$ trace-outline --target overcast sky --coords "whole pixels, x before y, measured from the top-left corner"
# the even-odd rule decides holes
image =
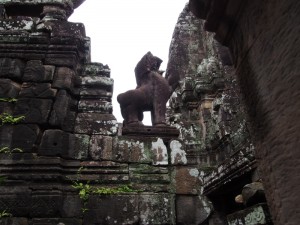
[[[165,70],[167,64],[169,47],[175,25],[180,14],[188,0],[86,0],[80,7],[75,10],[69,21],[76,22],[80,22],[85,23],[86,33],[91,39],[91,48],[92,62],[98,62],[109,65],[111,72],[111,76],[114,80],[113,109],[113,113],[119,122],[123,121],[120,111],[119,105],[116,100],[117,95],[131,89],[135,89],[136,85],[134,71],[136,65],[143,55],[150,51],[155,55],[161,58],[163,61],[161,69]],[[150,124],[150,118],[147,114],[144,120],[144,124]]]

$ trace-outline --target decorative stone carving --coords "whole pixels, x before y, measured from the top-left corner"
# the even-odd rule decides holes
[[[128,91],[119,95],[118,95],[117,99],[120,104],[121,110],[122,115],[124,119],[124,126],[135,126],[142,125],[143,115],[143,111],[151,111],[152,121],[153,126],[165,126],[165,120],[166,104],[169,98],[171,93],[171,89],[168,84],[167,80],[163,77],[159,69],[162,60],[148,52],[142,58],[138,63],[135,69],[135,73],[137,85],[136,89]]]
[[[53,73],[50,72],[48,68],[47,72],[46,69],[44,65],[42,64],[41,60],[30,60],[32,61],[28,61],[25,68],[23,80],[25,81],[38,82],[48,82],[52,81],[53,77]]]
[[[19,79],[22,77],[24,68],[24,64],[21,60],[17,59],[5,58],[1,58],[0,61],[0,75],[1,79],[3,77],[13,79]]]
[[[0,79],[0,95],[3,99],[3,97],[8,98],[16,98],[18,96],[20,89],[21,88],[19,84],[10,80],[11,79]]]

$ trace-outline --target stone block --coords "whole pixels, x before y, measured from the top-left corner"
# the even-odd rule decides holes
[[[26,82],[22,84],[21,90],[19,94],[19,97],[22,98],[26,97],[31,98],[47,98],[45,99],[53,98],[56,96],[57,90],[51,88],[51,84],[49,83],[26,83]]]
[[[90,64],[86,64],[83,70],[82,75],[82,76],[86,76],[90,75],[90,76],[94,75],[109,77],[110,75],[110,68],[106,65],[104,65],[100,63],[88,63]]]
[[[83,220],[83,224],[87,225],[94,224],[105,224],[109,225],[118,224],[138,224],[139,220],[139,216],[138,195],[113,195],[109,196],[91,196],[87,205],[88,210],[85,214]]]
[[[30,208],[30,201],[31,203],[30,193],[21,192],[10,194],[4,193],[1,191],[2,194],[0,196],[0,210],[1,212],[5,210],[9,213],[10,213],[15,217],[26,217],[28,216],[31,209]]]
[[[174,165],[182,165],[187,164],[187,161],[186,152],[184,148],[184,143],[181,142],[177,140],[172,140],[169,145],[170,145],[171,155],[171,164]]]
[[[42,193],[33,194],[31,198],[30,207],[30,214],[29,214],[31,218],[48,218],[60,216],[60,208],[62,204],[63,200],[62,196],[59,194],[57,194],[49,192],[50,193],[46,193],[42,194]]]
[[[56,70],[53,81],[52,86],[54,88],[68,90],[70,90],[73,86],[75,74],[74,70],[71,69],[67,67],[58,67]]]
[[[88,76],[85,76],[81,78],[81,86],[90,87],[98,87],[100,90],[101,88],[105,90],[110,91],[112,92],[113,84],[114,84],[114,80],[113,79],[108,77],[104,77],[92,75]]]
[[[74,140],[72,140],[71,135],[70,133],[65,132],[61,130],[46,130],[43,135],[41,141],[41,143],[39,147],[38,152],[39,155],[48,156],[66,156],[69,149],[73,149],[74,145],[73,147]]]
[[[31,221],[30,225],[82,225],[82,219],[72,218],[39,218],[35,218]]]
[[[18,148],[22,149],[23,152],[31,152],[36,147],[36,143],[41,131],[40,130],[39,126],[35,125],[19,124],[21,125],[14,125],[13,128],[12,139],[11,148]]]
[[[102,89],[101,89],[93,87],[84,87],[80,88],[79,94],[84,98],[88,98],[86,97],[93,98],[99,98],[108,99],[108,100],[112,98],[112,94],[113,94],[112,90],[106,91],[108,90]]]
[[[200,173],[198,169],[195,167],[184,166],[180,167],[177,167],[176,170],[175,180],[176,184],[176,193],[179,194],[196,194],[199,192],[200,184],[201,184],[200,181],[199,177]]]
[[[53,78],[53,74],[50,69],[51,67],[48,66],[46,71],[46,69],[44,65],[43,65],[41,60],[31,60],[27,62],[26,67],[24,71],[23,81],[32,82],[51,82]]]
[[[94,160],[113,160],[113,146],[112,142],[113,138],[109,136],[97,135],[92,135],[91,137],[89,149],[89,156]]]
[[[14,107],[14,103],[6,102],[4,101],[3,103],[0,98],[0,114],[5,113],[7,113],[12,114],[13,112]]]
[[[3,225],[29,225],[28,219],[26,218],[22,218],[22,217],[20,218],[1,218],[0,220],[0,224]]]
[[[50,53],[46,55],[45,59],[45,63],[51,65],[62,67],[65,67],[76,68],[77,62],[77,56],[74,54],[67,54],[69,53],[61,54],[57,54],[48,52]],[[58,38],[57,40],[61,42],[61,38]],[[54,39],[56,38],[52,38],[52,40],[56,40]]]
[[[7,78],[19,80],[22,78],[25,65],[26,64],[22,61],[18,59],[4,58],[0,58],[0,78]]]
[[[61,130],[46,130],[43,135],[38,151],[39,154],[45,156],[60,156],[73,159],[86,159],[88,155],[89,139],[91,138],[87,135],[81,134],[73,134],[65,132]]]
[[[13,127],[13,125],[2,125],[4,126],[0,126],[0,148],[5,147],[9,147],[10,149],[12,139]]]
[[[74,109],[76,105],[77,101],[73,100],[69,94],[64,90],[60,90],[58,93],[53,106],[53,109],[50,116],[49,123],[53,126],[59,127],[66,131],[72,131],[75,123],[75,112],[72,112],[71,109]]]
[[[82,134],[75,134],[74,143],[74,148],[72,149],[68,149],[68,157],[75,159],[82,160],[87,159],[89,150],[90,136]]]
[[[86,181],[97,182],[97,184],[113,184],[128,183],[129,178],[128,171],[128,164],[122,163],[118,163],[110,161],[82,161],[79,166],[85,167],[83,171],[84,175],[80,176],[80,179]],[[74,175],[67,176],[72,180],[78,179],[78,175],[74,173]]]
[[[21,85],[9,79],[0,79],[0,98],[14,98],[18,97],[20,89],[21,89]]]
[[[173,195],[160,193],[161,194],[142,194],[140,195],[139,204],[139,210],[140,224],[175,224],[175,204]]]
[[[61,215],[62,217],[71,218],[80,218],[82,215],[82,201],[79,197],[79,195],[66,194],[63,198],[63,203],[60,210],[61,211]]]
[[[256,205],[255,205],[228,215],[227,217],[227,221],[229,225],[233,225],[237,224],[246,225],[258,224],[263,225],[271,225],[273,224],[268,208],[267,204],[258,204]]]
[[[122,136],[117,139],[116,138],[117,143],[115,143],[114,152],[113,151],[114,157],[115,159],[121,161],[147,163],[151,163],[152,160],[151,155],[151,138],[144,138],[130,137]]]
[[[34,22],[32,18],[28,17],[23,17],[22,19],[18,18],[9,19],[1,20],[0,23],[1,28],[3,28],[3,30],[7,30],[16,31],[18,30],[23,31],[25,30],[30,32],[34,27]]]
[[[205,198],[201,196],[178,195],[177,197],[176,195],[176,216],[177,214],[176,221],[177,219],[176,224],[189,225],[196,225],[201,224],[208,219],[213,210],[212,204]]]
[[[162,139],[161,138],[157,138],[157,140],[153,141],[152,141],[151,145],[151,149],[153,153],[153,164],[156,165],[168,165],[168,153],[167,148]]]
[[[78,107],[78,111],[81,112],[89,112],[106,113],[112,113],[112,108],[113,110],[112,104],[111,102],[97,99],[81,99],[79,102]]]
[[[40,99],[26,98],[22,98],[17,101],[14,111],[14,115],[21,115],[25,116],[25,118],[23,122],[28,123],[46,124],[49,116],[53,101],[49,99]]]
[[[129,167],[129,176],[131,181],[135,183],[142,183],[147,184],[151,183],[152,184],[150,190],[152,187],[155,191],[155,188],[153,184],[166,184],[170,183],[170,179],[171,179],[170,175],[169,170],[168,168],[164,167],[153,166],[145,164],[130,164]]]
[[[75,124],[75,131],[76,133],[95,134],[99,134],[103,135],[112,136],[117,134],[118,124],[115,117],[111,114],[91,113],[78,113],[77,116]]]

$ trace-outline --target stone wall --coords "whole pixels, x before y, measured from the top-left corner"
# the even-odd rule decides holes
[[[271,224],[261,182],[267,182],[268,197],[272,210],[281,213],[274,221],[286,221],[282,215],[283,209],[275,206],[281,202],[269,184],[281,185],[283,180],[291,186],[288,176],[283,176],[275,182],[277,172],[266,178],[266,172],[275,166],[265,163],[261,153],[266,158],[277,155],[278,151],[265,153],[267,140],[276,149],[281,145],[269,140],[284,140],[274,138],[274,132],[285,127],[273,124],[290,123],[290,104],[278,104],[289,109],[283,116],[283,120],[277,123],[273,120],[278,114],[265,108],[266,102],[280,100],[281,95],[276,99],[269,99],[269,92],[276,96],[277,90],[263,85],[256,89],[258,80],[267,85],[268,76],[263,76],[264,67],[259,67],[258,49],[265,47],[263,62],[267,65],[270,57],[268,37],[278,29],[273,27],[264,36],[261,29],[257,37],[255,29],[251,30],[247,24],[251,14],[259,22],[265,17],[256,13],[261,6],[268,13],[268,3],[248,2],[245,8],[238,4],[235,9],[248,9],[240,18],[237,28],[242,30],[230,38],[223,32],[226,26],[222,26],[216,36],[220,43],[230,45],[233,61],[228,50],[215,41],[212,34],[203,30],[203,26],[210,31],[216,29],[218,24],[211,20],[216,14],[209,14],[209,9],[216,10],[217,5],[211,5],[206,1],[191,1],[189,9],[187,5],[179,17],[172,40],[166,77],[175,91],[171,98],[167,116],[169,124],[178,129],[179,134],[170,128],[145,127],[138,130],[123,132],[112,113],[111,99],[113,92],[113,83],[108,66],[90,61],[90,43],[82,24],[68,22],[67,18],[82,1],[71,1],[47,0],[43,1],[0,1],[0,111],[1,115],[0,134],[0,202],[1,224],[44,225],[148,224],[206,224],[215,225],[253,222],[256,216],[265,216],[264,224]],[[290,80],[282,80],[278,71],[269,66],[268,73],[274,72],[275,84],[287,82],[290,92],[297,94],[297,78],[290,87]],[[256,93],[245,99],[252,121],[251,127],[258,135],[250,135],[241,93]],[[278,57],[283,60],[278,69],[290,64],[285,57]],[[298,56],[289,44],[287,55]],[[206,22],[196,18],[190,9],[203,18],[209,17]],[[281,5],[277,3],[275,8],[290,8],[288,3]],[[283,168],[279,161],[274,160],[280,173]],[[285,213],[292,218],[297,215],[286,209]],[[291,66],[287,76],[292,76],[295,67]],[[235,76],[236,71],[242,80],[239,85]],[[263,175],[257,168],[258,158]],[[282,21],[288,20],[286,15],[281,17]],[[288,22],[285,31],[293,24]],[[297,127],[291,125],[291,133]],[[283,46],[278,51],[285,53]],[[254,148],[252,137],[256,137]],[[257,95],[266,97],[260,100]],[[244,197],[243,201],[238,200],[240,196]]]
[[[260,179],[256,169],[256,160],[254,156],[254,149],[248,129],[248,124],[245,113],[245,109],[230,55],[229,50],[215,41],[213,35],[203,29],[204,21],[194,16],[187,5],[180,16],[174,32],[170,48],[169,60],[166,75],[171,83],[180,77],[179,85],[173,84],[175,91],[170,100],[168,115],[168,122],[180,131],[179,139],[185,144],[187,162],[181,167],[175,169],[178,194],[177,197],[183,206],[192,205],[189,211],[194,212],[195,207],[201,209],[206,213],[201,212],[193,213],[178,212],[177,222],[183,224],[227,224],[226,216],[244,207],[234,201],[235,197],[242,192],[243,186]],[[201,206],[197,204],[200,198]],[[188,184],[184,188],[183,184]]]
[[[300,5],[299,1],[222,1],[190,0],[190,6],[196,15],[206,20],[204,27],[209,31],[215,32],[216,38],[230,49],[239,82],[244,98],[251,124],[251,131],[254,141],[256,157],[266,191],[266,196],[273,220],[275,224],[299,224],[299,196],[298,192],[299,180],[298,176],[299,166],[299,121],[300,103],[298,99],[300,87],[299,78],[299,23],[299,13]]]
[[[111,99],[113,92],[113,81],[110,77],[110,68],[100,63],[90,63],[90,39],[86,37],[83,24],[67,22],[67,18],[80,3],[79,1],[65,1],[48,0],[44,1],[0,1],[0,103],[1,107],[0,142],[0,183],[0,224],[45,225],[140,224],[176,224],[175,196],[176,192],[173,168],[185,161],[183,144],[173,135],[118,136],[120,127],[112,113]]]

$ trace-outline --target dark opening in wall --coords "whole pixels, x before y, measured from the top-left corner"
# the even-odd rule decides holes
[[[43,6],[39,5],[35,6],[31,5],[21,5],[17,6],[15,5],[13,6],[5,6],[7,16],[10,17],[23,16],[36,17],[40,17],[40,15],[43,11]]]

